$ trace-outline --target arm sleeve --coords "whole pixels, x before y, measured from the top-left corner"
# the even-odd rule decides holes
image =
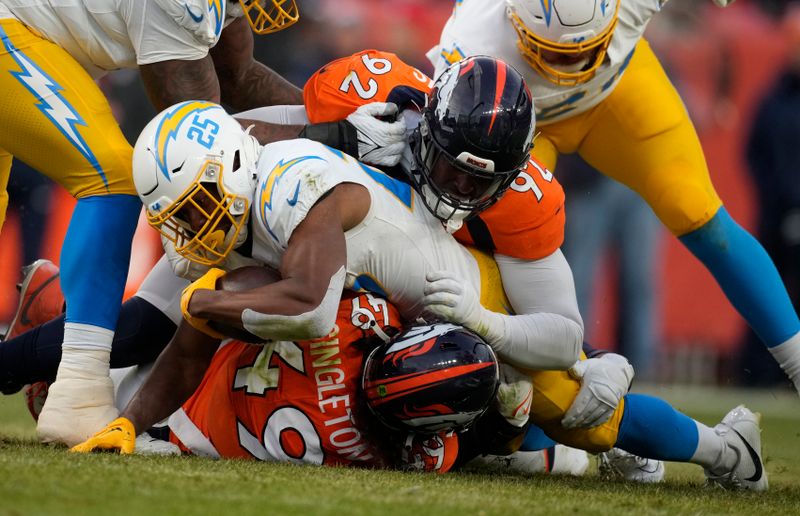
[[[560,250],[540,260],[523,260],[501,255],[494,255],[502,277],[505,292],[516,314],[509,316],[486,311],[487,326],[491,328],[487,337],[500,358],[512,365],[528,369],[568,369],[578,360],[583,340],[584,329],[577,303],[571,270]]]
[[[257,120],[263,122],[282,125],[304,125],[310,123],[306,115],[305,106],[301,105],[275,105],[271,106],[261,107],[237,113],[232,116],[239,119]]]

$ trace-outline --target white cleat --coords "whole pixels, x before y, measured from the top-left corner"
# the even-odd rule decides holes
[[[659,460],[650,459],[634,455],[618,448],[614,448],[606,452],[602,453],[598,455],[598,465],[600,476],[607,479],[615,480],[619,479],[643,483],[654,483],[663,482],[665,471],[664,463]]]
[[[547,474],[580,476],[584,474],[589,464],[588,454],[584,451],[558,444],[547,449],[534,451],[518,451],[506,456],[490,455],[478,456],[466,465],[466,469],[484,472],[507,472],[527,474]]]
[[[766,471],[763,464],[761,446],[760,414],[754,413],[741,404],[729,412],[718,425],[714,427],[715,432],[724,438],[728,446],[736,452],[738,459],[736,464],[731,471],[720,474],[716,474],[706,469],[707,484],[719,486],[726,489],[742,489],[758,491],[765,491],[768,487],[768,480]]]
[[[75,378],[58,379],[50,386],[47,398],[38,420],[37,433],[40,441],[46,443],[62,443],[71,447],[86,440],[118,417],[118,411],[114,405],[114,390],[112,380],[108,377],[73,379]]]
[[[180,455],[181,451],[179,447],[173,443],[155,438],[145,432],[136,437],[135,444],[135,449],[134,453],[142,455],[150,455],[169,456]]]

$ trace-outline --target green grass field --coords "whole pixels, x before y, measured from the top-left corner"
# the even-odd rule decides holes
[[[605,514],[800,514],[800,399],[790,392],[770,392],[669,388],[660,388],[654,391],[686,412],[714,425],[728,409],[741,402],[763,413],[763,437],[771,490],[765,494],[733,493],[702,487],[703,475],[698,467],[668,463],[666,482],[652,487],[597,479],[594,464],[588,476],[582,478],[454,473],[443,476],[296,466],[245,461],[216,461],[187,457],[123,457],[106,454],[76,457],[61,449],[37,445],[33,438],[34,427],[18,396],[0,398],[0,514],[258,514],[262,515],[305,514],[434,514],[438,515],[576,513]]]

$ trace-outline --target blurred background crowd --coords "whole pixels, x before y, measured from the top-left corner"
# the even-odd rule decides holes
[[[733,217],[758,236],[775,261],[797,308],[800,297],[800,0],[741,0],[724,11],[706,0],[671,0],[650,24],[646,34],[684,100],[699,133],[715,185]],[[637,367],[637,376],[654,381],[772,386],[785,384],[784,375],[729,304],[707,271],[673,238],[665,233],[647,205],[624,186],[606,179],[577,158],[562,157],[555,173],[567,191],[567,234],[564,250],[573,268],[588,341],[597,346],[623,351]],[[298,0],[302,18],[294,27],[273,35],[256,37],[256,57],[299,86],[321,65],[364,48],[388,50],[429,74],[432,70],[423,54],[438,41],[440,30],[452,10],[454,0]],[[43,256],[58,263],[59,249],[74,201],[64,191],[21,163],[15,163],[9,186],[11,203],[0,246],[0,329],[11,320],[17,301],[16,284],[21,266]],[[155,113],[145,96],[136,71],[111,72],[100,81],[126,135],[133,144],[139,131]],[[127,294],[132,294],[161,251],[156,235],[140,220]]]

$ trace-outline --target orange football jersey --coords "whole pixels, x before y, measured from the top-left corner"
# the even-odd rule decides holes
[[[532,158],[526,169],[498,202],[479,216],[467,222],[454,236],[462,243],[473,245],[485,251],[530,260],[546,257],[563,244],[565,216],[564,205],[564,192],[560,184],[546,168]],[[421,107],[424,103],[424,95],[430,91],[430,80],[418,70],[404,63],[394,54],[373,50],[367,50],[336,60],[324,66],[311,77],[304,87],[304,100],[308,117],[312,123],[330,122],[344,119],[360,106],[372,102],[395,102],[402,106],[412,102]]]
[[[183,411],[221,457],[255,458],[259,460],[334,465],[384,466],[379,450],[355,424],[351,415],[355,408],[365,351],[355,343],[374,332],[369,328],[373,322],[381,327],[399,327],[399,314],[383,299],[366,294],[355,296],[347,295],[340,303],[336,326],[328,337],[310,341],[269,343],[263,346],[231,341],[217,352],[199,388],[183,406]],[[188,451],[193,451],[190,443],[181,442],[181,432],[173,432],[171,439]]]
[[[320,68],[306,83],[303,90],[304,102],[308,118],[311,123],[331,122],[344,119],[362,105],[373,102],[393,102],[401,108],[411,104],[421,107],[425,104],[425,96],[430,90],[432,81],[424,73],[400,60],[395,54],[374,50],[365,50],[352,55],[336,60]]]
[[[501,254],[517,258],[531,260],[541,259],[551,254],[560,247],[564,239],[565,212],[564,208],[565,196],[563,189],[552,173],[532,157],[525,170],[521,172],[503,196],[492,206],[477,216],[467,221],[464,225],[454,236],[462,243],[471,245],[488,252]]]
[[[269,343],[263,346],[230,341],[216,353],[197,391],[182,407],[181,424],[171,429],[170,440],[180,446],[183,451],[208,453],[208,443],[219,457],[313,464],[357,466],[375,468],[396,468],[446,472],[453,466],[458,452],[458,440],[455,434],[428,436],[409,435],[399,449],[386,453],[387,440],[378,441],[367,436],[352,413],[365,411],[367,407],[357,407],[365,349],[357,343],[366,337],[374,335],[374,324],[384,329],[400,327],[397,310],[383,299],[367,294],[356,295],[347,293],[339,305],[336,327],[327,337],[310,341]],[[200,435],[201,450],[194,449]],[[381,428],[381,434],[389,433],[388,429]]]

